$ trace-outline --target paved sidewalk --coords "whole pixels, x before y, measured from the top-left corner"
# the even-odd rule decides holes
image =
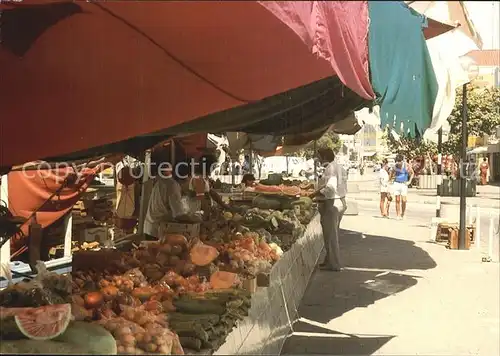
[[[476,197],[467,197],[467,204],[470,205],[477,206],[500,209],[500,187],[496,186],[478,186]],[[410,188],[408,195],[408,200],[412,202],[423,204],[436,204],[436,192],[433,190],[421,190],[414,188]],[[380,198],[378,187],[374,186],[359,186],[359,192],[348,193],[348,197],[355,200],[368,201],[378,201]],[[445,205],[459,205],[460,197],[441,197],[441,203]]]
[[[410,221],[383,221],[367,215],[346,216],[341,224],[345,230],[341,237],[342,256],[346,269],[339,273],[317,271],[313,276],[299,308],[300,320],[294,324],[294,332],[287,340],[282,351],[282,355],[309,354],[368,355],[500,355],[500,343],[499,314],[500,310],[499,265],[492,263],[481,263],[475,251],[450,251],[439,245],[427,242],[428,229],[419,227],[409,227]]]

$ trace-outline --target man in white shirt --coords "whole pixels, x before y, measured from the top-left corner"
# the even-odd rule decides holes
[[[340,214],[338,210],[335,206],[335,198],[338,193],[339,181],[342,186],[343,179],[341,167],[335,161],[335,153],[330,149],[319,149],[318,154],[320,161],[327,165],[323,174],[319,181],[319,187],[311,196],[311,198],[317,198],[320,215],[326,254],[325,261],[320,264],[320,268],[335,271],[341,271],[340,256],[340,252],[338,236],[338,230]]]
[[[182,203],[181,188],[180,184],[170,174],[164,170],[158,172],[149,201],[148,207],[144,223],[144,233],[156,239],[161,238],[162,231],[162,227],[166,222],[171,221],[178,217],[187,213]]]

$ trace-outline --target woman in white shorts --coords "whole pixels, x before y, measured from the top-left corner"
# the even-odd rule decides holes
[[[384,159],[382,163],[382,166],[379,172],[380,192],[380,209],[382,217],[388,217],[389,213],[390,203],[392,200],[391,191],[390,193],[391,188],[389,171],[388,160]]]
[[[396,200],[396,207],[397,219],[401,219],[404,218],[407,202],[408,186],[412,179],[414,174],[412,169],[407,163],[402,155],[398,155],[396,158],[396,163],[393,171],[391,175],[394,177],[393,190],[393,194]]]

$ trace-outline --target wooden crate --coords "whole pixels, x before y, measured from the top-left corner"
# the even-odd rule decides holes
[[[459,229],[457,228],[453,228],[450,232],[450,238],[447,244],[447,248],[454,250],[459,249]],[[469,250],[472,242],[472,236],[473,234],[471,229],[467,228],[466,230],[465,249]]]
[[[449,242],[451,238],[452,230],[459,230],[459,224],[439,223],[437,229],[435,241],[438,242]],[[467,230],[468,240],[470,244],[474,244],[475,240],[475,226],[471,225],[466,226]]]

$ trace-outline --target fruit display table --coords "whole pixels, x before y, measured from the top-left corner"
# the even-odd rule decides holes
[[[279,354],[286,338],[290,331],[294,321],[298,318],[298,306],[304,294],[317,261],[323,248],[323,242],[318,213],[309,224],[303,236],[296,241],[288,252],[274,265],[270,275],[269,287],[259,287],[252,297],[251,308],[248,315],[228,336],[225,343],[213,354],[218,355],[231,354],[235,355],[248,354]]]

